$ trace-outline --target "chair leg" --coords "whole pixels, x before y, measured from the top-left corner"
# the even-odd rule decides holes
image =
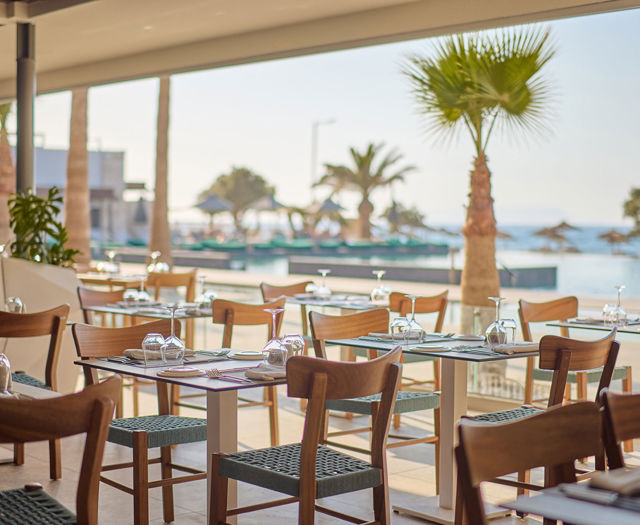
[[[170,485],[162,487],[163,511],[163,517],[165,522],[169,523],[174,521],[174,510],[173,485]],[[171,456],[171,446],[161,447],[161,479],[169,479],[172,477]]]
[[[434,445],[435,461],[435,471],[436,491],[436,495],[439,495],[439,471],[440,449],[440,409],[434,409],[434,434],[438,438]]]
[[[210,484],[210,510],[209,525],[216,525],[225,524],[227,516],[228,478],[224,477],[219,474],[219,468],[220,460],[226,456],[220,453],[213,453],[212,456]]]
[[[586,373],[582,372],[578,372],[576,375],[577,387],[577,400],[584,401],[582,400],[587,400],[587,378]]]
[[[172,384],[170,388],[170,413],[177,416],[179,415],[180,390],[181,390],[179,385]]]
[[[115,411],[115,417],[118,418],[122,418],[123,416],[123,405],[124,399],[123,395],[124,391],[124,387],[122,386],[121,385],[119,398]]]
[[[632,394],[632,370],[630,366],[626,368],[626,375],[624,379],[622,379],[622,389],[623,393],[628,394]],[[623,443],[624,452],[633,452],[634,448],[633,444],[633,440],[628,440]]]
[[[134,509],[134,525],[148,525],[149,521],[148,496],[149,489],[148,484],[148,433],[136,430],[133,434],[133,487]]]
[[[571,384],[569,383],[567,383],[565,387],[564,398],[564,402],[565,404],[571,401]]]
[[[23,465],[24,463],[24,443],[14,443],[14,456],[13,463],[16,465]]]
[[[134,377],[133,380],[132,386],[133,404],[133,409],[134,417],[138,417],[139,413],[139,388],[138,379]]]
[[[298,524],[307,525],[314,525],[315,521],[315,500],[312,494],[305,494],[301,491],[299,502],[299,513]]]
[[[391,523],[390,516],[390,509],[388,487],[388,481],[386,478],[386,471],[384,478],[383,476],[382,484],[373,488],[373,507],[375,520],[381,525],[387,525]]]
[[[269,412],[270,430],[271,446],[277,446],[279,443],[278,409],[277,390],[275,386],[265,387],[265,392],[269,402]]]
[[[535,362],[534,361],[534,357],[528,357],[527,359],[526,374],[525,379],[524,402],[526,404],[531,404],[533,401],[533,370]]]
[[[49,442],[50,469],[50,479],[55,480],[62,478],[61,465],[61,457],[60,440],[53,440]]]

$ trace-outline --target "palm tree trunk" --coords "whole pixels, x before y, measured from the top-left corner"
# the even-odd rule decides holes
[[[12,237],[12,233],[9,222],[9,218],[8,201],[10,193],[16,192],[16,176],[7,135],[6,131],[3,127],[0,131],[0,244],[8,243]]]
[[[80,88],[72,91],[69,145],[67,163],[66,186],[64,194],[64,203],[65,225],[68,232],[68,247],[81,251],[75,258],[78,268],[87,267],[91,259],[90,244],[90,198],[88,164],[87,137],[87,110],[88,88]]]
[[[474,161],[474,169],[470,175],[470,186],[469,203],[467,210],[466,223],[462,231],[465,237],[465,261],[461,281],[462,311],[461,330],[465,333],[473,332],[474,316],[474,308],[480,316],[479,322],[482,331],[492,319],[493,311],[488,297],[498,295],[500,291],[499,276],[496,268],[495,251],[496,224],[491,193],[491,175],[488,169],[485,156],[482,152]]]
[[[161,76],[159,84],[157,123],[156,158],[155,188],[152,215],[149,251],[161,251],[160,259],[172,266],[171,238],[168,215],[168,143],[169,121],[170,81],[170,76]]]
[[[369,200],[367,196],[363,196],[363,198],[359,206],[360,235],[362,239],[371,240],[371,230],[370,217],[373,210],[373,205]]]

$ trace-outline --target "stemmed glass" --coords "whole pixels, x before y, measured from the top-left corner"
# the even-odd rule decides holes
[[[186,347],[183,341],[175,335],[174,327],[175,323],[175,312],[182,307],[175,303],[166,305],[165,308],[171,312],[171,335],[165,339],[161,349],[163,362],[167,362],[169,360],[175,360],[178,364],[182,364],[185,353]]]
[[[149,294],[145,289],[144,284],[145,284],[146,276],[141,276],[140,283],[140,288],[138,292],[135,300],[142,303],[145,302],[150,302],[151,298]]]
[[[157,263],[158,259],[161,255],[161,251],[152,251],[150,254],[151,261],[149,265],[147,267],[147,271],[148,273],[152,273],[157,271]]]
[[[485,332],[487,342],[490,347],[500,344],[504,344],[507,339],[507,332],[500,320],[500,304],[506,299],[502,297],[489,297],[489,299],[495,302],[496,308],[496,320],[488,326]]]
[[[375,270],[371,272],[377,277],[376,287],[372,290],[371,295],[371,300],[372,304],[380,306],[387,306],[389,303],[389,297],[391,293],[391,288],[387,286],[382,284],[382,277],[386,274],[385,270]]]
[[[615,310],[614,319],[617,326],[625,326],[627,323],[627,313],[625,309],[621,305],[621,292],[627,287],[624,285],[616,285],[615,288],[617,291],[617,302]]]
[[[329,269],[318,269],[318,271],[322,277],[322,283],[320,287],[316,290],[315,295],[322,297],[330,297],[332,293],[328,286],[326,284],[326,276],[332,271]]]
[[[117,253],[115,250],[108,250],[106,253],[107,259],[108,257],[109,262],[107,266],[107,273],[113,274],[117,274],[119,270],[119,267],[115,260]]]
[[[211,308],[211,304],[214,300],[218,298],[218,294],[212,289],[207,290],[205,284],[206,276],[202,275],[197,278],[200,282],[201,292],[198,296],[195,301],[197,304],[199,309],[206,310]]]
[[[139,291],[134,288],[127,288],[123,293],[123,299],[125,303],[135,303],[138,299]]]
[[[311,294],[313,295],[317,293],[318,287],[319,289],[318,285],[313,282],[310,282],[310,283],[306,285],[305,290],[306,293]]]
[[[408,324],[407,331],[407,338],[415,339],[419,339],[421,341],[425,333],[424,329],[416,319],[415,316],[415,304],[417,297],[416,295],[407,295],[405,296],[411,300],[412,309],[411,314],[411,319]]]
[[[285,311],[283,308],[269,308],[264,310],[264,311],[272,315],[272,331],[270,340],[266,344],[263,349],[263,354],[265,362],[270,365],[279,366],[283,366],[285,365],[288,353],[288,349],[277,336],[277,315]]]
[[[18,297],[8,297],[5,306],[5,311],[13,313],[25,313],[26,309],[24,304],[22,300]]]

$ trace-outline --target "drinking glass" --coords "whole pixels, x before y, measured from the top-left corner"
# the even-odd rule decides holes
[[[500,322],[504,328],[510,330],[511,332],[511,338],[507,337],[506,341],[504,342],[509,343],[515,343],[515,337],[517,326],[517,322],[513,319],[502,319]]]
[[[6,312],[17,313],[26,313],[26,308],[22,300],[18,297],[8,297],[5,306]]]
[[[617,302],[615,312],[615,325],[621,327],[626,326],[627,322],[627,313],[625,309],[621,305],[621,292],[627,287],[624,285],[616,285],[615,288],[617,291]]]
[[[417,297],[416,295],[407,295],[405,296],[411,300],[412,307],[411,318],[409,322],[407,329],[407,338],[415,339],[419,339],[421,341],[424,336],[425,332],[423,328],[420,323],[416,320],[415,315],[415,304]]]
[[[305,339],[301,335],[295,334],[287,334],[281,340],[284,346],[287,348],[288,354],[287,358],[297,355],[301,355],[304,351],[306,344]]]
[[[488,345],[491,347],[498,344],[504,344],[507,339],[507,332],[505,327],[500,323],[500,304],[506,299],[501,297],[489,297],[489,299],[495,302],[496,308],[496,320],[487,327],[485,334]]]
[[[383,270],[375,270],[371,272],[376,276],[377,280],[375,288],[371,291],[371,300],[372,304],[380,306],[389,306],[389,297],[391,293],[391,288],[387,286],[382,284],[382,278],[386,272]]]
[[[151,298],[149,294],[145,289],[144,284],[145,284],[146,276],[142,276],[140,282],[140,288],[137,294],[136,300],[139,302],[150,302]]]
[[[277,336],[277,315],[283,312],[284,308],[269,308],[264,311],[272,315],[272,330],[271,337],[263,349],[264,360],[267,364],[275,366],[283,366],[285,365],[288,353],[288,349]]]
[[[326,276],[332,271],[329,269],[318,269],[318,271],[322,277],[322,282],[320,287],[316,290],[315,295],[322,297],[330,297],[332,293],[328,286],[326,284]]]
[[[403,340],[405,336],[405,332],[407,331],[409,325],[409,321],[406,317],[401,316],[394,318],[390,325],[390,329],[393,342],[397,341],[399,342]]]
[[[128,288],[124,291],[123,296],[123,300],[127,303],[135,303],[138,299],[139,291],[134,288]]]
[[[118,253],[114,250],[109,250],[105,253],[109,261],[106,265],[105,264],[107,273],[113,274],[117,274],[119,271],[119,265],[114,261]]]
[[[186,348],[184,343],[180,338],[176,336],[174,331],[175,319],[175,314],[178,309],[180,309],[180,306],[176,304],[170,304],[165,306],[171,313],[171,335],[165,339],[164,343],[161,348],[163,362],[174,361],[178,364],[182,364],[184,357]]]
[[[306,285],[305,290],[306,293],[312,294],[316,294],[319,287],[318,286],[318,285],[313,282],[310,282],[310,283]]]
[[[605,327],[613,327],[615,324],[615,320],[617,308],[617,305],[613,304],[605,304],[603,308],[603,321]]]
[[[170,267],[168,263],[163,261],[160,261],[155,264],[155,270],[153,270],[157,273],[166,273],[170,272]]]
[[[206,276],[199,276],[201,292],[195,300],[199,309],[203,310],[207,310],[211,309],[211,305],[214,300],[218,298],[218,294],[212,289],[207,290],[205,283]]]
[[[162,358],[162,346],[164,345],[165,341],[164,337],[158,333],[150,333],[145,336],[142,342],[142,347],[145,365],[148,366],[148,361],[155,359]]]
[[[151,261],[149,265],[147,265],[147,269],[146,267],[148,273],[152,273],[157,271],[157,263],[158,259],[161,255],[161,251],[152,251],[150,254]]]

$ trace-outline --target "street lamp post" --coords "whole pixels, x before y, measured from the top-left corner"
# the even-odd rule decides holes
[[[327,125],[335,123],[335,119],[327,119],[325,120],[317,120],[312,123],[311,146],[310,178],[311,195],[313,199],[313,185],[316,181],[317,176],[316,171],[317,164],[318,142],[318,130],[319,126],[323,125]]]

